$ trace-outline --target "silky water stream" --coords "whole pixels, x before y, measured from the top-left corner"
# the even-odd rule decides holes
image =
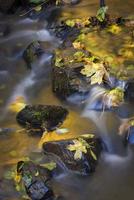
[[[34,40],[42,41],[45,50],[50,51],[58,47],[60,41],[56,38],[46,29],[47,21],[45,20],[43,15],[39,18],[32,19],[23,17],[13,16],[6,16],[1,15],[0,18],[0,200],[22,200],[22,198],[15,189],[13,184],[9,184],[8,180],[4,179],[4,174],[21,159],[28,157],[37,153],[41,154],[38,148],[39,138],[31,137],[26,134],[25,131],[20,132],[20,128],[16,122],[15,115],[14,113],[9,112],[8,108],[13,101],[19,96],[23,96],[26,103],[35,104],[41,104],[62,105],[66,107],[70,112],[69,116],[63,125],[63,127],[69,128],[70,132],[67,136],[63,136],[63,138],[67,138],[86,133],[94,133],[102,138],[106,147],[106,151],[102,153],[96,171],[92,176],[86,177],[82,177],[74,175],[64,175],[57,177],[53,184],[54,184],[55,191],[68,200],[85,200],[89,199],[96,200],[129,200],[133,199],[134,191],[134,152],[132,147],[125,148],[123,144],[123,137],[118,134],[121,121],[120,114],[130,112],[132,116],[134,113],[133,105],[125,105],[119,108],[117,113],[105,110],[103,112],[99,110],[95,111],[93,109],[95,102],[105,91],[99,87],[95,88],[87,100],[82,106],[76,103],[77,99],[75,96],[70,99],[71,103],[62,102],[52,93],[51,78],[51,68],[50,63],[52,56],[50,53],[40,58],[38,62],[34,64],[32,71],[28,70],[22,56],[24,49]],[[75,18],[87,16],[95,14],[98,5],[96,0],[85,0],[72,8],[68,7],[63,8],[61,14],[61,18],[66,18],[71,17]],[[134,1],[130,0],[126,1],[117,0],[113,2],[109,0],[108,3],[112,14],[119,14],[125,17],[133,14]],[[98,52],[106,50],[108,44],[100,44],[102,37],[99,41],[97,37],[97,42],[99,43]],[[109,52],[112,52],[118,45],[118,41],[115,37],[113,45],[109,46]],[[4,134],[2,134],[2,129],[4,129]],[[4,30],[7,33],[3,34]]]

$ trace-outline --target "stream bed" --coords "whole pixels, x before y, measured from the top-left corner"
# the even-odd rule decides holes
[[[59,46],[60,40],[50,33],[46,26],[54,19],[52,13],[47,20],[43,14],[38,17],[27,18],[14,15],[5,15],[1,14],[0,17],[0,200],[21,200],[25,199],[16,190],[13,182],[5,178],[8,171],[20,160],[31,158],[35,161],[38,157],[42,157],[42,153],[39,147],[40,138],[30,136],[16,123],[16,114],[9,111],[10,104],[18,97],[23,97],[26,104],[62,105],[69,110],[69,115],[62,125],[63,128],[68,128],[70,133],[64,134],[57,134],[55,139],[63,139],[72,138],[82,134],[93,133],[97,136],[102,138],[107,147],[107,151],[101,154],[95,173],[90,176],[84,177],[73,174],[63,174],[57,177],[53,181],[54,191],[62,196],[67,200],[85,200],[89,199],[96,200],[129,200],[133,199],[134,191],[134,153],[133,146],[124,147],[123,142],[124,136],[119,135],[119,127],[121,123],[120,113],[126,114],[127,118],[134,116],[134,103],[126,104],[119,109],[118,112],[106,111],[101,112],[87,110],[90,103],[88,99],[83,106],[77,103],[78,99],[74,96],[71,103],[59,100],[52,91],[52,87],[51,74],[52,70],[49,62],[53,56],[49,53],[41,58],[38,62],[34,64],[32,71],[28,69],[26,64],[22,56],[24,51],[29,44],[34,41],[41,41],[45,50],[49,52],[53,50]],[[98,5],[98,0],[82,0],[79,4],[72,6],[64,6],[61,11],[60,16],[61,19],[74,18],[80,18],[95,15]],[[104,52],[111,53],[115,53],[121,44],[121,38],[116,37],[112,38],[112,43],[110,37],[105,41],[101,40],[106,36],[102,34],[97,36],[96,38],[91,35],[91,37],[97,45],[93,44],[93,51],[98,50],[98,56],[101,56]],[[107,2],[110,14],[115,15],[119,15],[125,17],[133,16],[134,1],[116,0],[115,1],[109,0]],[[53,136],[48,135],[48,140],[54,139]],[[97,93],[100,92],[98,88]]]

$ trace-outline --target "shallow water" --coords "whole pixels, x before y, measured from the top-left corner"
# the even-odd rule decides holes
[[[94,200],[121,200],[132,199],[134,194],[133,188],[134,186],[134,155],[132,148],[124,149],[122,142],[123,138],[118,135],[118,128],[120,124],[120,118],[116,113],[108,112],[104,112],[102,116],[100,112],[86,112],[86,115],[84,109],[78,105],[74,106],[65,103],[57,99],[51,91],[51,67],[49,62],[51,55],[44,57],[36,64],[32,73],[27,68],[26,64],[22,58],[23,50],[34,40],[41,40],[44,49],[51,50],[55,49],[60,41],[53,37],[46,28],[47,22],[43,15],[38,19],[29,19],[24,17],[8,16],[0,16],[0,114],[0,128],[10,128],[5,134],[0,134],[0,200],[20,200],[22,199],[16,191],[12,182],[11,182],[9,187],[9,181],[3,179],[4,174],[13,166],[15,165],[17,161],[30,156],[31,152],[36,152],[40,151],[38,147],[40,138],[34,138],[29,136],[17,125],[14,114],[8,111],[8,105],[18,96],[24,96],[26,103],[35,104],[47,104],[62,105],[69,109],[70,113],[68,117],[62,126],[69,129],[68,135],[56,136],[56,139],[74,137],[72,136],[88,133],[94,133],[102,137],[105,141],[109,149],[109,153],[103,153],[100,159],[95,173],[89,177],[79,177],[72,175],[58,177],[54,182],[55,190],[67,199],[87,200],[88,197]],[[62,9],[61,18],[68,18],[83,17],[95,14],[98,5],[96,0],[84,1],[73,7],[68,6]],[[126,17],[134,15],[133,14],[134,1],[130,0],[126,1],[124,0],[108,1],[108,2],[110,13]],[[120,39],[114,38],[115,43],[109,47],[108,52],[113,52],[120,42]],[[130,109],[133,115],[133,105],[128,105],[124,108],[122,107],[119,112],[128,112]],[[107,44],[103,44],[101,49],[100,40],[95,39],[98,44],[98,50],[107,51]],[[48,135],[48,139],[51,139],[52,135]],[[36,67],[38,64],[38,70]],[[3,31],[5,31],[4,36]]]

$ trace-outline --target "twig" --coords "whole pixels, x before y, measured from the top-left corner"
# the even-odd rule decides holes
[[[105,7],[105,0],[100,0],[100,7]]]
[[[35,6],[26,12],[20,15],[21,17],[26,15],[30,12],[34,10],[35,10],[35,9],[37,6]],[[41,6],[48,2],[50,0],[47,0],[42,3],[38,5],[39,6]]]

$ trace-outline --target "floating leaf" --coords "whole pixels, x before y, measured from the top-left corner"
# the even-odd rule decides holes
[[[93,134],[84,134],[80,137],[84,138],[88,138],[86,139],[90,138],[94,138],[96,136]]]
[[[34,9],[36,12],[40,12],[42,10],[42,6],[38,5],[40,6],[36,6]]]
[[[122,57],[129,58],[130,59],[134,57],[134,53],[132,49],[129,49],[123,48],[119,50],[119,55],[124,56]]]
[[[51,163],[40,164],[40,166],[46,168],[51,171],[56,168],[56,163],[54,162],[49,162]]]
[[[110,90],[112,91],[107,92],[106,96],[107,100],[108,103],[110,107],[113,106],[111,107],[116,107],[120,105],[124,100],[124,90],[120,88],[116,88],[114,89]]]
[[[14,151],[9,152],[10,155],[14,157],[17,155],[17,152],[13,150]]]
[[[13,112],[18,112],[23,109],[26,105],[25,102],[25,98],[22,96],[18,96],[9,106],[9,110]]]
[[[65,128],[59,128],[61,129],[57,129],[55,132],[58,134],[64,134],[69,132],[69,129]]]
[[[14,178],[15,172],[12,170],[8,170],[10,171],[6,171],[4,175],[4,178],[8,180],[10,180]]]
[[[113,34],[119,34],[122,30],[122,28],[116,24],[112,24],[114,25],[109,26],[107,30],[109,32]]]
[[[16,173],[15,177],[14,178],[14,179],[16,183],[20,183],[21,179],[22,178],[20,174]]]
[[[82,42],[85,40],[86,36],[83,32],[82,34],[81,34],[77,37],[77,41]]]
[[[81,49],[85,46],[82,46],[81,42],[78,42],[76,41],[72,43],[74,48],[77,49]]]
[[[67,20],[66,22],[66,26],[67,25],[71,27],[74,27],[75,26],[75,22],[72,20]]]

